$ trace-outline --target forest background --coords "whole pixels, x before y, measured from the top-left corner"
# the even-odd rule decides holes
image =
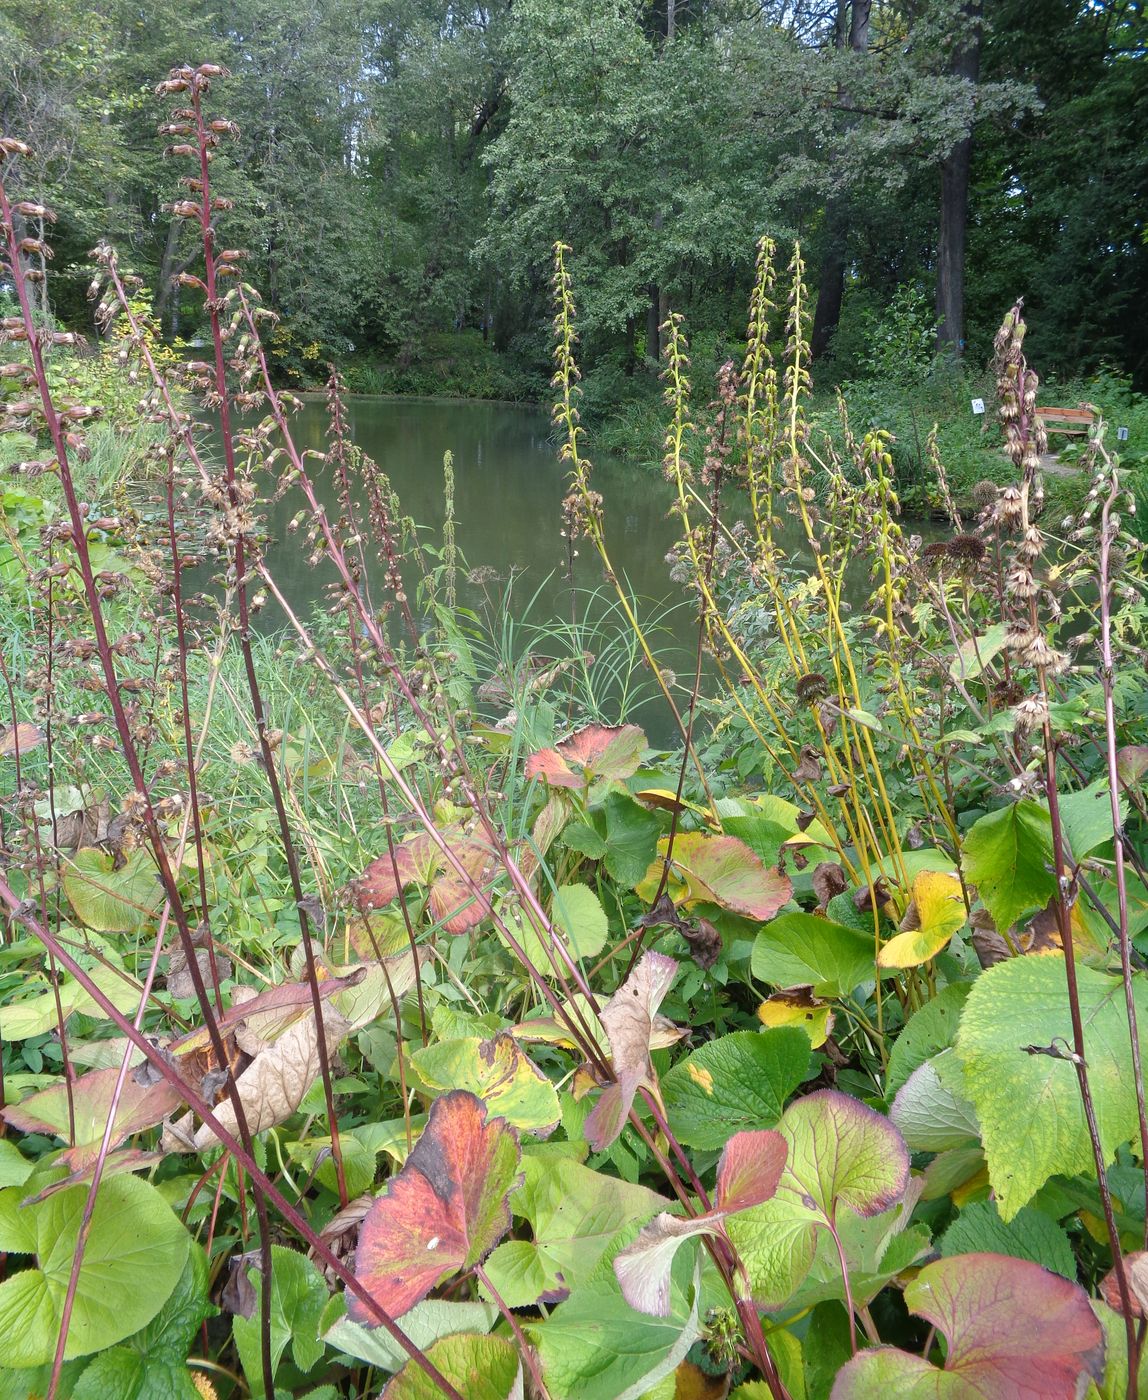
[[[175,178],[155,145],[154,75],[180,62],[221,61],[236,73],[229,100],[240,135],[217,160],[216,185],[235,200],[231,237],[248,251],[248,274],[283,320],[273,347],[279,374],[297,383],[321,383],[327,359],[341,364],[351,389],[544,399],[549,372],[549,247],[561,237],[578,251],[588,413],[611,414],[626,449],[624,405],[657,402],[658,329],[670,309],[687,314],[700,372],[737,352],[758,235],[801,239],[817,299],[813,330],[818,386],[861,378],[919,379],[960,353],[981,368],[1003,309],[1024,294],[1033,360],[1049,381],[1105,371],[1141,391],[1148,381],[1148,262],[1143,209],[1148,206],[1148,83],[1144,82],[1148,18],[1134,0],[569,0],[460,5],[443,0],[329,0],[315,6],[248,0],[220,8],[199,0],[50,0],[31,6],[0,0],[0,129],[33,145],[24,194],[56,209],[53,312],[83,330],[92,248],[106,238],[147,284],[166,336],[195,339],[200,313],[178,281],[198,253],[190,228],[171,212]]]

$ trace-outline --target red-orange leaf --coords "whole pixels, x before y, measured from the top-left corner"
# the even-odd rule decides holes
[[[363,1223],[355,1258],[355,1275],[384,1310],[396,1318],[421,1301],[444,1276],[479,1264],[510,1227],[509,1195],[517,1184],[520,1155],[517,1133],[502,1119],[487,1120],[486,1105],[472,1093],[458,1089],[434,1101],[426,1128],[402,1168],[371,1207]],[[355,1321],[374,1326],[377,1322],[358,1299],[348,1296],[348,1312]]]
[[[491,910],[485,894],[474,890],[471,883],[481,886],[492,863],[489,850],[475,838],[456,832],[443,832],[443,838],[453,855],[470,877],[470,882],[458,872],[431,834],[424,832],[408,838],[395,847],[394,860],[387,851],[368,865],[353,887],[354,897],[360,909],[366,911],[383,907],[397,897],[400,890],[414,883],[429,888],[429,913],[451,934],[462,934],[475,927]]]
[[[638,726],[630,725],[612,727],[590,724],[553,748],[541,750],[527,758],[524,775],[528,778],[542,776],[551,787],[583,788],[596,779],[620,780],[630,776],[637,770],[646,744],[646,736]]]
[[[67,1157],[68,1165],[80,1171],[98,1156],[120,1071],[112,1067],[85,1073],[71,1085],[71,1095],[75,1142]],[[128,1074],[118,1097],[112,1141],[112,1147],[131,1135],[157,1125],[181,1103],[180,1095],[164,1079],[152,1084],[141,1084]],[[15,1105],[5,1108],[1,1116],[12,1126],[24,1132],[46,1132],[66,1139],[70,1133],[67,1086],[61,1081]]]

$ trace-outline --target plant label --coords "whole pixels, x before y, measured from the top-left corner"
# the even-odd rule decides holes
[[[972,398],[971,403],[972,413],[977,416],[985,414],[985,403],[983,399],[979,398]]]
[[[1129,430],[1127,426],[1122,426],[1117,428],[1117,437],[1118,441],[1127,441],[1129,436]]]

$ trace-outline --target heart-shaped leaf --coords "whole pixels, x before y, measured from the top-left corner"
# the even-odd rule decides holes
[[[450,934],[462,934],[475,927],[491,911],[484,889],[493,862],[489,849],[475,838],[449,828],[440,834],[454,856],[469,877],[469,881],[456,869],[432,835],[426,831],[409,837],[395,847],[393,861],[388,850],[368,865],[353,886],[354,900],[363,912],[385,906],[398,896],[400,890],[415,883],[429,889],[428,907],[431,915]]]
[[[362,1225],[355,1261],[355,1274],[385,1311],[397,1317],[423,1299],[443,1277],[481,1262],[510,1226],[509,1193],[518,1184],[519,1146],[516,1132],[501,1119],[487,1120],[486,1106],[475,1095],[459,1089],[435,1100],[425,1129],[403,1167],[373,1203]],[[348,1316],[366,1326],[378,1324],[358,1298],[349,1299]]]
[[[509,1307],[527,1307],[539,1302],[556,1303],[589,1278],[614,1236],[630,1222],[644,1222],[669,1205],[665,1198],[646,1188],[605,1175],[567,1158],[554,1160],[531,1155],[523,1158],[524,1183],[511,1200],[513,1214],[530,1222],[534,1241],[516,1239],[501,1243],[488,1258],[485,1271]]]
[[[125,1174],[103,1182],[97,1194],[84,1253],[65,1352],[67,1359],[105,1349],[142,1328],[157,1314],[178,1283],[188,1256],[191,1239],[158,1190],[147,1182]],[[0,1192],[0,1251],[35,1256],[35,1266],[13,1273],[0,1287],[0,1334],[3,1338],[3,1365],[9,1368],[34,1367],[53,1360],[87,1193],[78,1189],[57,1193],[34,1205],[21,1206],[24,1188],[16,1187]]]
[[[611,726],[588,725],[554,747],[538,751],[528,757],[525,767],[525,778],[543,777],[551,787],[584,788],[596,779],[621,780],[636,772],[646,745],[646,735],[635,725]]]
[[[905,1287],[905,1302],[910,1311],[923,1317],[948,1339],[948,1351],[943,1370],[917,1355],[884,1346],[857,1355],[838,1373],[831,1400],[870,1400],[877,1395],[895,1395],[900,1400],[967,1400],[980,1396],[1038,1397],[1042,1400],[1074,1400],[1087,1376],[1100,1381],[1103,1374],[1103,1331],[1081,1287],[1026,1260],[981,1253],[962,1255],[930,1263]]]
[[[113,855],[95,847],[78,850],[65,870],[63,877],[64,890],[77,916],[88,928],[101,932],[135,932],[145,927],[162,902],[163,894],[154,860],[149,853],[141,849],[134,850],[117,869]]]
[[[765,1203],[775,1194],[786,1160],[788,1144],[779,1132],[763,1131],[738,1133],[729,1139],[718,1163],[714,1210],[689,1219],[662,1213],[642,1229],[635,1241],[616,1255],[613,1267],[625,1300],[637,1311],[663,1317],[669,1315],[671,1272],[676,1251],[685,1239],[704,1234],[721,1235],[726,1216]]]
[[[899,1133],[889,1121],[854,1098],[825,1089],[798,1100],[788,1107],[777,1128],[788,1144],[788,1158],[775,1196],[764,1204],[731,1216],[726,1223],[727,1232],[747,1267],[756,1299],[767,1307],[779,1307],[791,1296],[811,1267],[819,1231],[829,1229],[842,1207],[866,1218],[890,1209],[904,1194],[909,1178],[909,1156]]]
[[[763,921],[770,919],[790,897],[792,889],[789,879],[774,869],[767,868],[757,854],[742,841],[732,836],[713,836],[700,832],[687,832],[676,835],[671,852],[668,837],[658,843],[662,859],[669,850],[674,873],[685,888],[684,904],[712,903],[748,918]],[[647,872],[642,889],[652,881],[656,887],[661,878],[661,859],[656,859]]]
[[[441,1041],[417,1051],[411,1058],[412,1064],[424,1083],[434,1090],[465,1089],[483,1100],[491,1114],[505,1119],[516,1128],[545,1136],[554,1130],[561,1116],[558,1098],[553,1086],[509,1034],[501,1033],[491,1038],[468,1037]]]
[[[815,996],[838,997],[848,995],[862,982],[874,978],[874,945],[872,936],[827,919],[803,913],[786,913],[775,919],[759,932],[752,949],[751,970],[756,978],[780,989],[809,987]]]
[[[616,1139],[622,1130],[639,1086],[656,1083],[650,1059],[651,1041],[656,1025],[658,1009],[673,982],[678,966],[674,959],[655,952],[645,952],[630,975],[602,1009],[601,1019],[607,1033],[616,1081],[605,1087],[584,1126],[586,1139],[595,1151],[602,1151]]]
[[[881,948],[878,958],[879,966],[886,968],[904,968],[918,966],[936,956],[968,919],[960,883],[957,876],[945,872],[923,871],[913,881],[911,902],[900,925],[900,931]]]

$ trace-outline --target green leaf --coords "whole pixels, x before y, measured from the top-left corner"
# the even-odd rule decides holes
[[[973,983],[955,983],[946,987],[911,1017],[898,1036],[891,1050],[886,1079],[886,1094],[891,1100],[917,1066],[954,1042],[962,1010]]]
[[[508,1241],[498,1246],[487,1260],[486,1271],[510,1307],[530,1307],[545,1295],[560,1296],[588,1280],[617,1233],[629,1223],[641,1224],[669,1206],[667,1199],[650,1190],[600,1173],[569,1159],[550,1160],[525,1156],[523,1162],[524,1183],[511,1199],[513,1215],[528,1220],[535,1239]]]
[[[12,1041],[30,1038],[56,1029],[58,1016],[55,991],[50,989],[5,1005],[2,1030],[5,1040]],[[89,957],[81,957],[88,976],[120,1012],[134,1012],[139,1005],[141,990],[132,977],[119,970],[119,958],[113,958],[110,966]],[[60,1011],[66,1018],[75,1012],[105,1020],[105,1013],[79,982],[70,977],[63,977],[58,988]]]
[[[810,1039],[800,1028],[781,1028],[757,1033],[750,1031],[736,1031],[704,1044],[672,1068],[661,1080],[663,1098],[672,1131],[683,1145],[701,1149],[720,1149],[735,1131],[775,1126],[787,1101],[809,1071]]]
[[[640,882],[655,857],[661,824],[657,817],[627,794],[612,790],[606,797],[605,806],[606,832],[606,870],[622,886],[633,887]]]
[[[22,1185],[34,1171],[36,1164],[23,1156],[12,1142],[6,1139],[0,1139],[0,1188]]]
[[[725,1228],[747,1267],[756,1299],[769,1309],[779,1307],[792,1295],[811,1268],[818,1237],[843,1207],[867,1218],[891,1209],[903,1195],[909,1180],[909,1157],[898,1132],[887,1120],[857,1100],[835,1091],[821,1090],[789,1105],[777,1128],[789,1144],[788,1160],[776,1195],[767,1203],[731,1216]]]
[[[480,1301],[458,1302],[428,1298],[406,1313],[402,1318],[401,1329],[415,1345],[425,1350],[443,1337],[459,1333],[485,1333],[490,1331],[500,1315],[495,1304]],[[368,1328],[353,1322],[344,1315],[326,1326],[322,1336],[329,1345],[355,1358],[389,1372],[398,1371],[409,1359],[408,1353],[381,1327]]]
[[[327,1287],[316,1265],[304,1255],[284,1247],[272,1245],[271,1324],[271,1350],[273,1373],[289,1343],[296,1367],[305,1372],[311,1370],[324,1352],[324,1344],[318,1334],[319,1321],[328,1300]],[[233,1334],[247,1381],[254,1394],[263,1394],[260,1337],[260,1308],[257,1304],[250,1318],[236,1315],[233,1320]],[[264,1280],[254,1267],[249,1274],[258,1296]]]
[[[1128,1375],[1128,1354],[1127,1337],[1123,1317],[1101,1301],[1093,1299],[1092,1307],[1103,1329],[1105,1348],[1105,1366],[1103,1379],[1089,1385],[1084,1400],[1126,1400]],[[1142,1348],[1138,1377],[1140,1395],[1148,1394],[1148,1356]]]
[[[596,893],[585,884],[561,885],[554,894],[552,912],[555,923],[565,933],[572,951],[577,958],[594,958],[605,948],[608,935],[607,918]]]
[[[162,902],[163,892],[154,861],[146,851],[138,849],[131,853],[120,868],[116,870],[114,856],[96,848],[84,848],[77,851],[65,870],[63,881],[64,890],[77,916],[87,927],[100,932],[137,932],[146,926]]]
[[[870,1400],[887,1394],[901,1400],[972,1400],[976,1397],[1029,1395],[1046,1400],[1075,1400],[1084,1378],[1103,1375],[1103,1334],[1083,1289],[1027,1261],[990,1254],[971,1254],[929,1263],[905,1289],[905,1306],[934,1325],[949,1341],[943,1371],[917,1355],[886,1346],[861,1352],[844,1366],[833,1385],[832,1400]]]
[[[990,626],[983,635],[965,640],[958,648],[950,663],[949,672],[952,677],[965,681],[976,679],[987,665],[1003,648],[1007,634],[1007,624],[999,623]]]
[[[954,1050],[948,1049],[916,1068],[899,1091],[890,1110],[889,1117],[899,1130],[911,1151],[938,1152],[975,1145],[979,1141],[980,1131],[975,1111],[963,1096],[963,1084]],[[945,1076],[946,1061],[958,1072]]]
[[[625,1301],[608,1259],[603,1260],[589,1281],[578,1288],[545,1321],[524,1321],[523,1326],[537,1347],[552,1400],[638,1400],[664,1377],[673,1373],[700,1334],[696,1277],[691,1285],[687,1259],[682,1255],[674,1266],[669,1316],[657,1317],[633,1310]],[[618,1243],[629,1243],[637,1231],[629,1228]]]
[[[1114,840],[1110,795],[1107,780],[1102,777],[1078,792],[1059,795],[1058,802],[1063,832],[1073,857],[1079,861],[1098,848]],[[1121,793],[1120,808],[1122,822],[1127,812],[1127,797]]]
[[[145,1181],[124,1174],[105,1181],[99,1188],[83,1259],[65,1354],[67,1359],[111,1347],[149,1323],[170,1297],[184,1269],[190,1245],[189,1235],[156,1189]],[[0,1336],[4,1337],[4,1364],[14,1367],[33,1367],[52,1361],[87,1192],[79,1189],[63,1190],[34,1205],[22,1207],[23,1186],[0,1191],[0,1252],[36,1255],[36,1266],[15,1274],[0,1286]]]
[[[775,919],[759,932],[753,946],[750,968],[755,978],[782,989],[808,985],[816,996],[840,997],[850,994],[861,982],[873,980],[875,951],[872,937],[829,920],[802,913],[786,913]]]
[[[440,1091],[465,1090],[484,1100],[492,1117],[500,1117],[519,1129],[547,1134],[557,1126],[561,1115],[557,1094],[552,1084],[533,1063],[512,1036],[501,1033],[488,1040],[470,1037],[442,1041],[423,1048],[411,1056],[411,1063],[428,1088]]]
[[[374,1182],[376,1167],[376,1153],[355,1134],[344,1131],[339,1134],[347,1192],[350,1198],[355,1198],[370,1189]],[[304,1141],[287,1143],[288,1155],[293,1162],[301,1162],[307,1172],[314,1171],[317,1180],[333,1194],[338,1194],[338,1184],[330,1136],[321,1136]]]
[[[567,825],[561,833],[561,841],[564,846],[590,859],[598,860],[607,854],[607,844],[598,831],[584,822],[576,821]]]
[[[1025,1207],[1009,1222],[1002,1221],[994,1202],[975,1202],[962,1209],[957,1218],[940,1239],[940,1252],[943,1257],[969,1253],[989,1252],[1028,1260],[1073,1281],[1076,1277],[1076,1264],[1070,1241],[1064,1229],[1048,1215],[1031,1207]]]
[[[196,1389],[185,1361],[168,1358],[151,1360],[123,1344],[103,1352],[92,1360],[83,1373],[72,1394],[72,1400],[106,1400],[113,1396],[118,1400],[202,1400],[201,1393]]]
[[[977,887],[980,897],[999,930],[1008,930],[1024,914],[1043,908],[1056,893],[1056,880],[1048,867],[1051,863],[1051,828],[1048,813],[1039,804],[1026,799],[980,818],[966,834],[962,854],[962,867],[967,880]]]
[[[1073,1065],[1062,1057],[1027,1053],[1023,1047],[1073,1043],[1063,955],[1053,953],[1007,960],[984,972],[973,987],[962,1016],[956,1051],[964,1072],[965,1088],[980,1121],[991,1181],[1003,1220],[1010,1221],[1052,1175],[1093,1171],[1093,1159]],[[1078,963],[1077,976],[1090,1082],[1105,1160],[1110,1163],[1118,1146],[1135,1136],[1138,1125],[1134,1084],[1128,1070],[1130,1052],[1122,981]],[[1148,985],[1139,977],[1133,983],[1143,1043],[1148,1012]]]
[[[437,1341],[427,1352],[428,1358],[467,1400],[509,1400],[518,1380],[521,1364],[515,1347],[503,1338],[460,1334]],[[380,1400],[441,1400],[441,1390],[413,1360],[385,1387]]]

